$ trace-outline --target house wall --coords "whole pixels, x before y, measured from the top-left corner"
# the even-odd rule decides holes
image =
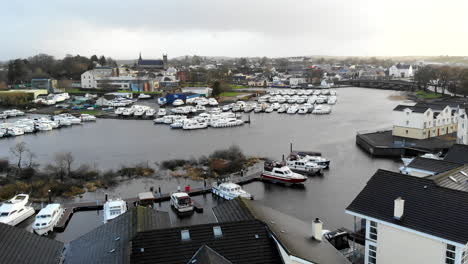
[[[466,114],[462,117],[464,118],[458,118],[458,125],[457,138],[457,143],[467,145],[468,143],[468,119]]]
[[[427,137],[422,133],[424,133],[424,129],[415,128],[396,126],[393,127],[392,135],[395,136],[410,138],[417,139],[423,139]]]
[[[377,256],[377,263],[382,264],[407,263],[413,263],[436,264],[445,263],[446,244],[440,241],[427,238],[382,224],[378,224]]]

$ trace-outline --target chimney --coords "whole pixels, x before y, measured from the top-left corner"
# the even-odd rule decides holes
[[[322,229],[323,225],[322,221],[319,220],[319,218],[316,218],[312,223],[312,237],[317,240],[320,241],[322,241]]]
[[[394,219],[399,220],[403,217],[404,213],[404,206],[405,200],[400,197],[398,197],[398,198],[394,200]]]

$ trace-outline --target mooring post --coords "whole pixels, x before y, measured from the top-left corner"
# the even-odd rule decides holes
[[[294,144],[290,143],[290,153],[292,153],[293,149],[293,145]]]
[[[105,200],[107,203],[108,199],[108,195],[109,194],[105,193]]]

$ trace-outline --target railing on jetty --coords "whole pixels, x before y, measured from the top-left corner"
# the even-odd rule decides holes
[[[64,210],[65,210],[63,215],[55,227],[54,230],[59,232],[63,232],[68,224],[74,213],[80,211],[102,210],[104,201],[96,201],[94,202],[83,202],[64,204]],[[250,183],[254,181],[260,180],[260,172],[257,171],[248,175],[239,178],[231,181],[237,184],[242,185]],[[204,194],[211,193],[213,185],[205,182],[203,187],[196,188],[192,188],[188,191],[186,191],[190,196],[194,196]],[[164,193],[154,192],[154,197],[153,203],[157,203],[170,200],[170,193]],[[137,197],[133,197],[124,199],[126,201],[128,206],[135,206],[138,199]],[[196,212],[203,212],[203,207],[195,202],[194,206]]]

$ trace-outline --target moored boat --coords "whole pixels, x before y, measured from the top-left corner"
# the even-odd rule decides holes
[[[171,205],[177,212],[182,213],[192,212],[194,208],[193,203],[190,197],[187,193],[183,192],[176,192],[171,194],[170,203]]]
[[[29,199],[29,195],[25,194],[18,194],[11,199],[4,202],[0,207],[0,222],[9,225],[14,226],[22,222],[31,216],[36,212],[32,207],[28,205]]]
[[[56,226],[58,221],[59,221],[63,214],[64,210],[60,204],[55,203],[48,205],[44,208],[39,211],[32,226],[34,233],[41,235],[45,235],[52,231],[55,226]]]
[[[127,205],[125,201],[121,199],[116,199],[114,200],[110,199],[104,204],[103,208],[104,214],[104,218],[103,222],[106,223],[111,220],[121,215],[127,211]]]
[[[239,197],[243,198],[252,199],[252,196],[241,188],[239,185],[231,182],[226,182],[228,183],[221,183],[220,185],[212,187],[212,193],[223,198],[227,200],[231,200],[236,198]]]
[[[264,166],[264,170],[262,172],[260,177],[265,180],[270,180],[268,181],[290,184],[299,184],[303,183],[308,179],[305,176],[294,172],[292,172],[290,168],[281,163],[275,162],[265,162]]]

